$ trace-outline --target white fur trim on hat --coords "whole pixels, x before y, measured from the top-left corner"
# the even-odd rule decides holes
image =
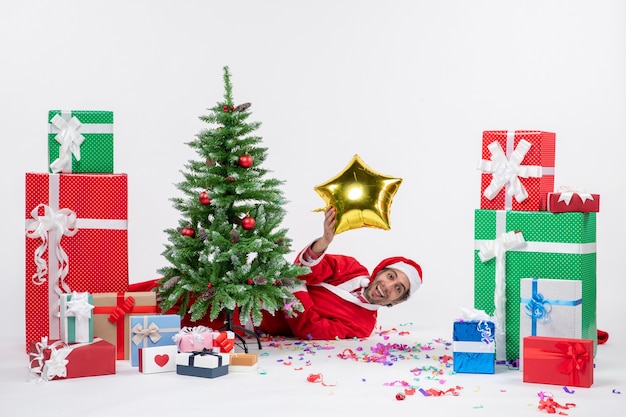
[[[408,278],[410,284],[409,293],[410,296],[414,294],[419,288],[421,284],[421,279],[417,270],[412,266],[404,262],[399,262],[385,266],[385,268],[389,268],[396,269],[404,273]]]

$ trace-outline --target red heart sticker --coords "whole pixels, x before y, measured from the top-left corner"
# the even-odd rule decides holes
[[[162,354],[158,355],[155,355],[154,360],[157,365],[161,367],[165,366],[169,361],[169,357],[170,358],[168,354]]]

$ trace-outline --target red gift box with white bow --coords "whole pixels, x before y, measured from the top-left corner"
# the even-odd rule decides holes
[[[30,342],[30,350],[29,354],[31,373],[38,378],[45,380],[53,380],[115,374],[116,370],[115,346],[102,339],[96,339],[89,343],[66,344],[58,340],[49,340],[44,336],[39,342]]]
[[[540,211],[546,210],[548,193],[554,191],[555,145],[555,133],[531,130],[518,130],[514,131],[496,130],[483,132],[482,145],[482,158],[479,162],[478,169],[482,171],[481,178],[481,185],[480,208],[491,210]]]
[[[39,340],[45,336],[55,339],[60,339],[59,302],[61,294],[75,292],[96,293],[126,291],[128,286],[127,174],[62,174],[26,173],[25,182],[26,253],[25,282],[26,302],[25,307],[26,351],[30,342]]]
[[[571,212],[599,212],[600,198],[600,194],[593,194],[586,191],[577,189],[572,187],[559,187],[558,192],[549,193],[547,210],[554,213]]]
[[[582,339],[536,336],[528,336],[523,339],[523,382],[568,386],[589,387],[593,384],[594,369],[593,362],[593,341],[588,339]]]

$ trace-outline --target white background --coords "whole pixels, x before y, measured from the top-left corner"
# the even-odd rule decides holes
[[[557,132],[555,185],[574,185],[602,195],[597,229],[598,273],[598,327],[610,331],[612,344],[626,342],[621,312],[625,290],[623,267],[625,187],[624,167],[626,119],[626,3],[618,0],[481,1],[247,1],[40,1],[26,0],[4,3],[0,17],[0,120],[4,137],[1,214],[5,224],[1,247],[5,291],[3,333],[13,348],[20,349],[23,337],[24,227],[24,173],[47,171],[47,112],[51,109],[99,109],[115,111],[115,172],[129,174],[129,251],[130,283],[156,278],[166,237],[164,229],[177,226],[178,215],[168,199],[177,194],[183,163],[196,156],[186,144],[204,125],[198,118],[223,97],[222,67],[230,66],[236,103],[251,102],[252,120],[263,122],[259,133],[270,154],[264,166],[282,181],[288,202],[285,222],[296,251],[321,233],[322,214],[311,211],[324,205],[312,187],[337,174],[356,153],[376,171],[404,179],[391,205],[391,230],[359,229],[337,235],[331,251],[355,256],[371,269],[382,257],[401,255],[415,258],[424,268],[424,284],[413,301],[380,313],[381,323],[412,322],[418,335],[420,327],[438,329],[442,337],[450,337],[451,321],[459,315],[459,306],[473,306],[473,212],[479,206],[480,176],[478,169],[482,130],[533,129]],[[84,198],[107,199],[106,191]]]

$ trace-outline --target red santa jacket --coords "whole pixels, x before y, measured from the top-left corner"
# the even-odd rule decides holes
[[[299,313],[293,317],[287,318],[280,312],[273,316],[265,314],[260,329],[269,334],[286,334],[286,325],[293,336],[303,339],[326,339],[362,337],[370,336],[375,326],[377,319],[377,310],[380,306],[361,302],[349,292],[362,288],[361,284],[369,282],[370,276],[368,270],[353,257],[342,255],[325,254],[318,259],[308,262],[303,257],[301,252],[298,256],[296,262],[305,266],[309,266],[312,271],[308,274],[300,277],[307,285],[294,290],[294,294],[301,302],[304,308],[304,312]]]

